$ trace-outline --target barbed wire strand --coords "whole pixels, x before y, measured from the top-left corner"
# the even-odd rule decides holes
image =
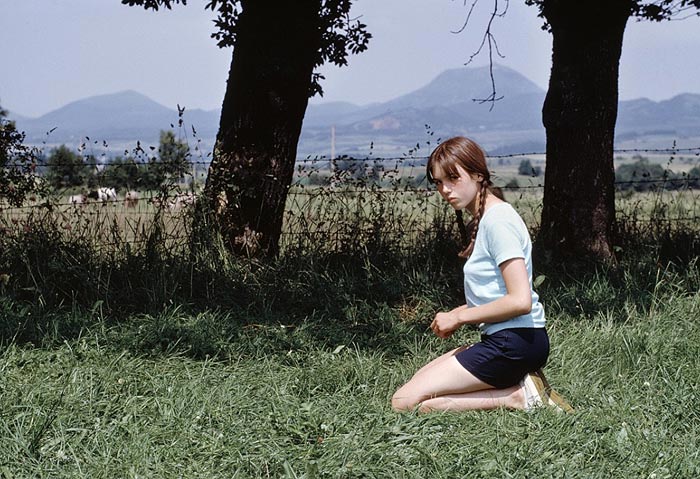
[[[394,157],[369,157],[359,158],[347,156],[339,156],[332,159],[325,156],[300,158],[295,160],[295,164],[316,163],[365,162],[363,163],[381,162],[423,160],[427,161],[430,156],[405,155]],[[154,166],[173,164],[172,162],[162,161],[153,155],[150,161],[136,161],[120,163],[83,163],[84,167],[107,168],[112,168]],[[700,146],[685,148],[651,148],[621,149],[613,150],[613,153],[662,153],[671,154],[697,152],[695,156],[700,156]],[[76,163],[8,163],[3,167],[12,167],[19,168],[31,165],[35,168],[74,166]],[[547,152],[537,151],[531,152],[521,152],[498,155],[487,155],[486,159],[500,159],[530,156],[544,156]],[[212,161],[188,161],[184,164],[191,166],[196,165],[208,166]]]

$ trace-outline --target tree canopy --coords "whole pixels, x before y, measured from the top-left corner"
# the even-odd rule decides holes
[[[657,21],[657,22],[679,17],[688,17],[699,15],[694,10],[700,9],[700,0],[659,0],[655,1],[633,0],[624,0],[628,4],[629,16],[644,20]],[[525,0],[526,5],[536,6],[540,11],[540,16],[545,17],[544,12],[546,8],[557,7],[571,2],[564,0]],[[603,7],[600,12],[601,16],[606,14],[606,9]],[[542,28],[549,29],[549,25],[546,21]],[[582,3],[580,8],[585,8],[586,4]]]

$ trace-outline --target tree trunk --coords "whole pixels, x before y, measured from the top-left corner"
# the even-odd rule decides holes
[[[230,249],[243,254],[273,256],[277,254],[287,193],[292,180],[299,136],[310,93],[315,54],[320,49],[321,35],[319,24],[320,0],[306,0],[295,2],[284,0],[243,0],[241,13],[236,28],[236,38],[216,143],[204,194],[213,208],[213,217]]]
[[[554,258],[613,262],[612,234],[615,217],[613,148],[618,102],[618,73],[624,30],[631,11],[631,3],[625,0],[596,0],[582,3],[564,0],[544,1],[543,13],[550,26],[553,37],[552,67],[549,86],[543,109],[543,120],[547,137],[544,200],[541,222],[540,243]]]

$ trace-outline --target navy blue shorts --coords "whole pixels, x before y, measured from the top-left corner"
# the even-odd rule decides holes
[[[517,384],[527,373],[535,371],[544,366],[549,354],[549,339],[545,328],[513,328],[498,331],[494,334],[481,336],[481,341],[457,353],[456,357],[460,364],[478,379],[498,389],[508,388]]]

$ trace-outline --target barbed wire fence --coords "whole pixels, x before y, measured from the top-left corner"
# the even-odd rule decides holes
[[[425,167],[428,157],[410,154],[394,157],[355,158],[342,156],[336,158],[310,157],[297,159],[294,179],[289,191],[281,241],[285,244],[310,247],[319,242],[337,245],[347,241],[380,241],[383,234],[408,240],[431,230],[439,223],[442,230],[451,230],[455,217],[426,180]],[[92,234],[99,246],[112,247],[125,244],[140,245],[147,242],[146,233],[153,222],[161,223],[163,242],[173,244],[186,238],[190,228],[188,215],[204,180],[209,163],[202,151],[195,148],[196,159],[190,159],[187,164],[190,173],[183,178],[172,178],[157,191],[140,191],[130,188],[116,197],[88,200],[85,187],[54,190],[49,198],[38,198],[15,208],[0,201],[0,230],[24,227],[30,217],[53,221],[70,234]],[[670,223],[697,224],[700,218],[699,175],[683,173],[677,174],[665,168],[661,177],[644,176],[615,182],[622,196],[628,191],[636,190],[656,193],[644,199],[631,199],[617,211],[620,218],[633,218],[638,223],[666,222]],[[537,227],[545,181],[541,175],[529,177],[510,173],[499,175],[498,162],[507,159],[543,158],[545,152],[522,152],[488,156],[487,160],[495,173],[496,185],[507,192],[508,200],[516,204],[528,223]],[[668,165],[682,154],[700,164],[700,147],[690,148],[618,149],[615,154],[645,154],[670,155]],[[146,168],[157,160],[152,146],[150,154],[138,144],[136,151],[142,160],[116,164],[104,163],[93,167],[104,172],[106,168]],[[46,175],[48,164],[36,164],[35,173],[40,178]],[[99,188],[100,171],[96,171],[95,189]],[[54,162],[51,167],[70,166]],[[667,197],[675,192],[683,196]],[[9,162],[5,167],[19,166]]]

